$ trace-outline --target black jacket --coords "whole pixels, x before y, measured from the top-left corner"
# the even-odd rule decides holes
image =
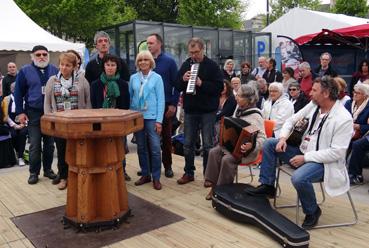
[[[93,81],[98,80],[100,76],[100,75],[103,71],[102,58],[101,60],[97,54],[96,57],[90,60],[87,65],[85,71],[85,77],[90,84],[91,85]],[[128,82],[130,78],[130,75],[128,67],[124,60],[120,58],[120,69],[119,74],[120,72],[120,78]]]
[[[95,109],[102,108],[102,107],[104,100],[104,87],[102,82],[100,79],[96,80],[91,83],[90,92],[90,96],[92,108]],[[120,92],[120,96],[117,98],[116,103],[116,108],[119,109],[129,109],[130,105],[130,97],[128,87],[128,83],[123,80],[124,79],[120,79],[117,81],[119,88]]]
[[[310,101],[301,90],[300,94],[297,99],[294,103],[294,113],[296,113],[308,104]],[[290,100],[292,100],[291,98],[290,96]]]
[[[282,73],[276,70],[277,69],[273,69],[270,71],[266,70],[263,75],[263,77],[267,82],[269,84],[275,82],[282,82],[283,78]]]
[[[223,108],[219,111],[217,113],[216,117],[216,121],[219,121],[223,116],[228,117],[232,116],[234,112],[237,105],[237,103],[233,94],[232,95],[228,97],[226,101],[224,103]]]
[[[14,76],[7,74],[3,79],[2,83],[2,87],[3,97],[10,95],[11,91],[10,92],[10,87],[11,83],[15,82],[16,80],[16,75]]]
[[[228,80],[230,82],[232,81],[230,80],[234,77],[236,77],[236,75],[234,71],[230,76],[227,71],[223,69],[222,72],[223,70],[223,79]]]
[[[246,74],[243,74],[241,73],[237,76],[240,78],[241,82],[241,84],[246,84],[250,81],[252,80],[256,80],[255,76],[250,73]]]
[[[338,75],[336,71],[332,68],[331,63],[330,65],[329,63],[328,68],[324,74],[324,76],[328,76],[335,77]],[[313,71],[313,78],[319,77],[319,73],[321,69],[321,65],[320,65],[314,70]]]
[[[183,82],[183,76],[188,70],[189,72],[191,66],[190,61],[191,59],[189,58],[183,63],[179,71],[177,81],[176,79],[175,86],[179,92],[183,91],[183,105],[185,113],[198,114],[214,112],[218,110],[219,102],[219,98],[224,86],[223,85],[223,74],[216,63],[210,59],[205,56],[199,67],[198,76],[202,81],[201,87],[196,86],[196,95],[186,94],[186,90],[188,82]]]

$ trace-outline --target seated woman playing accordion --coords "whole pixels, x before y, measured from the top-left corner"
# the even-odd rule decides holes
[[[222,146],[218,145],[210,150],[205,175],[205,180],[204,187],[211,187],[218,185],[229,184],[233,182],[237,167],[241,163],[247,163],[255,160],[266,138],[264,127],[264,121],[260,111],[256,106],[258,99],[258,95],[256,89],[249,85],[243,85],[238,89],[236,97],[237,105],[233,117],[242,119],[252,125],[259,127],[260,130],[257,134],[255,144],[248,142],[241,145],[241,152],[248,155],[237,160],[229,151]],[[212,195],[212,188],[205,199],[210,200]]]

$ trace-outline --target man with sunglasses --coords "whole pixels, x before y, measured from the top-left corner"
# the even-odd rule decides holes
[[[338,99],[339,90],[333,78],[327,77],[315,78],[311,93],[311,102],[302,109],[287,120],[281,130],[279,139],[271,138],[266,141],[263,146],[263,155],[259,178],[260,185],[258,187],[247,189],[246,192],[251,195],[265,195],[271,197],[275,197],[276,191],[275,185],[277,162],[277,158],[296,169],[293,173],[291,179],[292,183],[296,190],[304,212],[306,216],[302,225],[303,228],[310,229],[317,225],[321,212],[316,200],[314,189],[312,183],[317,182],[324,181],[324,187],[327,194],[333,197],[346,193],[350,187],[348,174],[345,164],[346,153],[353,133],[353,121],[351,116]],[[299,146],[291,145],[287,140],[296,123],[301,120],[308,121],[307,129],[303,135],[302,140]]]
[[[31,58],[32,63],[22,67],[17,76],[14,96],[14,100],[16,107],[16,112],[18,119],[21,124],[28,125],[28,131],[30,143],[29,159],[30,167],[29,166],[30,175],[28,181],[29,184],[36,184],[38,181],[38,177],[41,167],[41,152],[42,154],[42,161],[44,173],[44,176],[53,179],[57,176],[51,169],[53,158],[54,146],[52,137],[41,134],[40,121],[41,116],[45,113],[43,111],[45,86],[49,78],[50,77],[57,74],[58,70],[54,65],[49,64],[49,56],[48,49],[44,46],[38,45],[32,48]],[[41,140],[42,138],[43,147],[41,151]],[[23,101],[25,102],[23,107]]]

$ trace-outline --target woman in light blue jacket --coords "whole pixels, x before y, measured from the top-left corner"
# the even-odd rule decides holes
[[[154,189],[159,190],[162,188],[160,181],[161,165],[161,158],[160,135],[162,128],[162,122],[164,113],[165,101],[164,86],[161,76],[153,71],[155,67],[155,62],[150,52],[148,51],[141,51],[136,58],[136,64],[137,72],[131,76],[129,85],[130,101],[130,109],[141,112],[144,118],[144,129],[135,133],[137,144],[137,151],[142,174],[141,178],[134,183],[137,186],[150,182],[152,176]],[[152,164],[152,171],[150,176],[149,164],[150,160]],[[150,150],[151,150],[149,155],[146,142],[149,141]]]

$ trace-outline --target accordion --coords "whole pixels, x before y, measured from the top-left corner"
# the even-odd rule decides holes
[[[257,133],[261,130],[257,127],[243,120],[238,118],[228,117],[224,117],[221,121],[221,127],[220,131],[219,144],[231,153],[235,159],[240,160],[242,156],[246,156],[254,150],[256,143]],[[248,142],[252,143],[252,149],[251,149],[245,153],[241,153],[241,145]]]

